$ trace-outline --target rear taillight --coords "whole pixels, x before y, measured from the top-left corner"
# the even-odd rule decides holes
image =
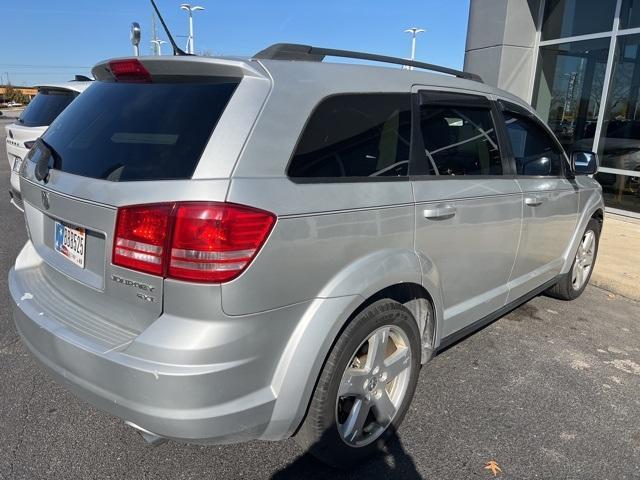
[[[139,83],[152,83],[152,77],[148,71],[138,59],[125,59],[123,60],[116,60],[109,62],[109,67],[116,81],[120,82]]]
[[[121,208],[118,213],[113,254],[113,264],[169,278],[201,282],[219,283],[231,280],[239,275],[251,262],[267,238],[277,218],[271,213],[243,206],[221,203],[190,202],[136,206]]]
[[[149,273],[160,275],[164,273],[164,261],[167,245],[168,232],[173,205],[169,204],[158,204],[128,207],[121,209],[118,212],[113,254],[113,263],[122,266]]]

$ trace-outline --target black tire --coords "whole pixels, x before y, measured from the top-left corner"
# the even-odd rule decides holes
[[[366,458],[383,450],[384,444],[394,433],[402,421],[411,402],[417,383],[420,367],[420,334],[415,320],[409,310],[399,303],[388,299],[382,299],[368,306],[353,318],[338,338],[329,354],[318,381],[306,416],[295,438],[298,444],[323,462],[338,468],[349,468],[361,462]],[[357,351],[370,336],[379,329],[386,326],[392,326],[402,330],[408,339],[411,352],[410,363],[411,367],[404,396],[390,424],[378,438],[365,446],[352,446],[345,442],[338,431],[336,410],[338,401],[338,390],[344,373]]]
[[[571,268],[567,273],[559,276],[558,281],[553,287],[546,291],[547,295],[560,300],[573,300],[577,298],[581,295],[588,284],[596,262],[599,244],[599,240],[601,229],[601,223],[597,220],[591,217],[583,234],[583,238],[587,232],[592,231],[595,237],[595,242],[593,260],[589,271],[584,282],[578,289],[574,288],[572,275],[577,258],[577,253],[574,259]]]

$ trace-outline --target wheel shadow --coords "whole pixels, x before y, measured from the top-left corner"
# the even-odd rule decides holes
[[[385,446],[381,448],[378,454],[364,461],[361,465],[347,469],[339,469],[328,465],[315,458],[311,453],[307,452],[300,456],[293,462],[274,474],[270,479],[277,480],[302,479],[306,480],[323,479],[358,479],[362,478],[383,479],[421,480],[425,478],[420,475],[412,458],[405,450],[400,439],[395,431],[390,431],[385,442]]]

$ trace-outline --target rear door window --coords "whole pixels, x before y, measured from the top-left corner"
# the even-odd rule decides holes
[[[454,176],[503,175],[503,168],[501,154],[489,102],[485,98],[458,94],[440,94],[436,92],[428,92],[422,95],[420,110],[420,128],[425,155],[417,173]]]
[[[40,89],[38,93],[21,114],[18,120],[19,124],[29,127],[49,126],[58,116],[74,99],[78,95],[74,91],[59,89]]]
[[[42,137],[52,153],[52,168],[76,175],[113,181],[129,181],[186,179],[191,178],[202,153],[238,82],[229,78],[195,83],[157,83],[147,84],[96,82],[63,112]]]
[[[411,129],[411,109],[410,94],[376,94],[347,94],[332,96],[322,101],[312,114],[303,132],[288,169],[288,176],[294,178],[323,179],[365,178],[372,179],[382,177],[406,177],[408,173]]]

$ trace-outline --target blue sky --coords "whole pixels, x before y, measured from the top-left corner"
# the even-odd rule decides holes
[[[280,42],[302,43],[406,57],[410,54],[410,36],[402,31],[406,28],[416,26],[428,30],[419,37],[416,58],[420,60],[458,68],[462,68],[469,6],[469,0],[325,0],[313,2],[301,0],[242,1],[200,0],[197,4],[205,7],[205,11],[195,13],[195,51],[208,50],[214,54],[249,55],[273,43]],[[68,80],[75,74],[88,74],[92,65],[106,58],[130,55],[129,28],[132,21],[140,23],[142,30],[141,54],[151,54],[151,7],[148,0],[61,1],[21,0],[17,2],[3,2],[3,17],[8,20],[1,26],[0,73],[4,84],[8,73],[14,85],[29,85],[45,82]],[[174,36],[187,34],[188,28],[187,14],[178,8],[182,0],[156,0]],[[187,38],[175,38],[183,48]],[[163,53],[170,53],[169,44],[164,44]],[[160,38],[167,39],[158,23]]]

